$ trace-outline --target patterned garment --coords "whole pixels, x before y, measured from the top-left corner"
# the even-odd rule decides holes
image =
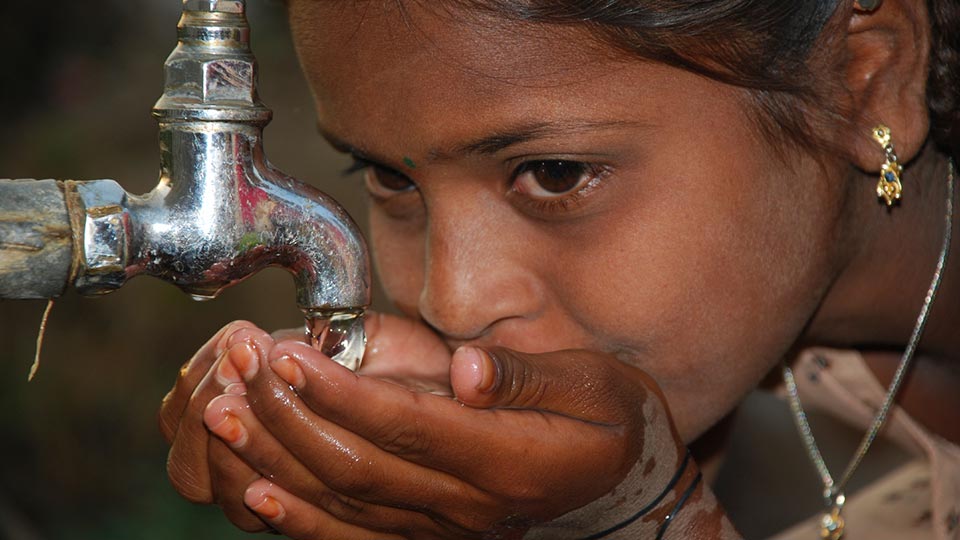
[[[894,470],[848,498],[843,512],[846,522],[845,540],[960,540],[960,447],[928,431],[899,408],[893,408],[883,434],[910,452],[918,458]],[[794,367],[800,398],[806,410],[820,409],[866,431],[887,391],[878,383],[858,352],[811,348],[803,353]],[[819,538],[819,516],[814,516],[775,536],[770,540],[814,540]]]

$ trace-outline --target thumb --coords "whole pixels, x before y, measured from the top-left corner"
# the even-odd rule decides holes
[[[620,423],[628,416],[633,416],[648,396],[653,381],[638,369],[625,366],[610,355],[582,350],[567,350],[536,354],[522,353],[498,347],[484,348],[464,346],[455,351],[450,370],[451,385],[458,400],[466,405],[477,408],[514,408],[539,409],[596,422]]]

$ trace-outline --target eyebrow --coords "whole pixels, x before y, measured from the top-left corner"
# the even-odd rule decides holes
[[[649,127],[649,124],[633,121],[617,120],[607,121],[567,120],[559,122],[535,122],[523,123],[500,130],[476,139],[459,143],[446,148],[435,148],[428,151],[427,156],[430,161],[446,160],[465,155],[492,155],[519,144],[539,139],[575,135],[591,131],[628,128],[633,127]],[[387,163],[397,161],[370,153],[334,135],[318,123],[318,132],[338,151],[351,154],[364,160],[393,169]]]
[[[535,122],[517,125],[485,136],[475,140],[456,145],[449,151],[435,150],[431,153],[431,157],[435,156],[439,158],[458,155],[488,155],[495,154],[513,146],[538,139],[573,135],[597,130],[635,127],[642,124],[638,122],[618,120],[612,121],[593,121],[569,120],[560,122]]]
[[[348,154],[354,158],[386,169],[391,171],[400,172],[394,167],[389,164],[392,160],[371,153],[338,137],[318,123],[317,129],[322,138],[326,140],[334,150],[341,153]]]

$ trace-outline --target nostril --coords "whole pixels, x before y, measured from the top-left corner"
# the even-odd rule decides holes
[[[448,342],[464,342],[479,339],[488,329],[493,320],[484,320],[481,314],[484,306],[470,297],[470,290],[466,288],[455,292],[452,287],[437,287],[437,280],[428,283],[421,292],[418,304],[418,312],[424,323]]]
[[[482,345],[498,344],[504,329],[509,326],[512,333],[519,323],[535,320],[541,311],[532,309],[523,309],[523,305],[504,302],[486,303],[466,300],[450,305],[446,308],[421,300],[419,314],[424,323],[443,339],[452,350],[465,344]],[[525,307],[531,307],[532,303]]]
[[[418,312],[423,321],[452,346],[470,342],[491,343],[500,335],[513,334],[519,328],[542,317],[548,304],[543,282],[519,264],[502,264],[502,257],[486,267],[482,267],[493,258],[461,263],[450,259],[432,261],[418,300]]]
[[[452,351],[463,345],[480,341],[489,333],[489,327],[484,328],[481,332],[475,333],[456,333],[444,330],[443,328],[437,326],[428,319],[423,318],[423,323],[435,333],[441,337],[450,349]]]

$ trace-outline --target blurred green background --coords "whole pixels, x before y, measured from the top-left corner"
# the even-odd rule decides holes
[[[100,298],[84,298],[70,292],[56,302],[49,322],[39,375],[31,384],[26,382],[44,302],[0,301],[0,539],[25,540],[44,538],[95,539],[247,538],[228,524],[216,508],[197,507],[177,497],[165,474],[166,447],[156,427],[156,413],[179,368],[210,335],[231,320],[244,318],[270,329],[302,325],[289,274],[272,268],[229,290],[214,302],[196,303],[170,285],[147,278],[136,279],[118,291]],[[5,52],[0,98],[0,178],[117,179],[130,193],[146,193],[156,184],[158,172],[157,126],[149,112],[162,90],[162,63],[175,45],[179,0],[102,0],[96,3],[56,0],[52,2],[4,2],[0,10],[0,44]],[[310,95],[296,63],[281,3],[274,0],[249,1],[253,46],[260,63],[261,97],[276,115],[265,134],[266,154],[281,170],[329,192],[363,223],[357,180],[340,175],[349,160],[334,154],[316,132]]]

